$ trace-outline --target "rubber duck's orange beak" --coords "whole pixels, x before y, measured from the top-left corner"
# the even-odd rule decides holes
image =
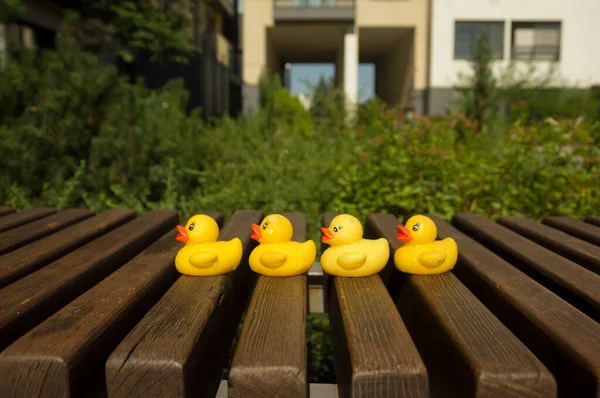
[[[178,234],[176,238],[176,240],[177,240],[185,244],[187,244],[189,237],[185,228],[179,225],[177,225]]]
[[[396,228],[398,233],[397,240],[398,240],[405,243],[410,242],[413,238],[411,234],[409,229],[403,226],[399,225]]]
[[[252,224],[252,231],[251,238],[259,242],[262,236],[262,234],[260,226],[256,224]]]
[[[333,239],[333,234],[330,229],[322,227],[321,226],[321,230],[323,234],[321,241],[324,243],[325,243]]]

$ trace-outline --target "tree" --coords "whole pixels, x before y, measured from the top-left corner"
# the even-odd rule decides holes
[[[322,124],[325,123],[330,123],[336,120],[343,120],[344,106],[344,99],[343,92],[335,87],[334,78],[326,79],[321,75],[317,84],[313,89],[313,97],[309,113],[314,121]]]
[[[488,125],[495,120],[498,114],[500,103],[499,91],[497,85],[492,66],[494,57],[490,42],[487,35],[483,34],[474,47],[472,51],[472,57],[470,61],[471,72],[470,76],[462,77],[462,81],[457,89],[461,95],[460,102],[462,106],[465,116],[475,122],[475,128],[476,132],[480,132],[484,126]]]
[[[0,22],[8,21],[15,18],[21,14],[25,10],[25,6],[23,5],[22,0],[0,0]]]
[[[193,9],[190,0],[137,0],[133,1],[109,0],[85,0],[81,1],[63,0],[55,0],[54,3],[68,11],[74,12],[80,17],[71,28],[82,41],[88,49],[113,53],[127,63],[132,63],[137,56],[148,56],[153,60],[185,62],[196,49],[192,32],[192,23]],[[0,4],[7,3],[0,8],[0,14],[5,20],[16,19],[17,12],[24,9],[22,0],[1,0]],[[71,18],[69,22],[75,22]]]

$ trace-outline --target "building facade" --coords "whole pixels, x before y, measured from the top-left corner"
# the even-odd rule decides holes
[[[374,63],[376,67],[375,94],[390,104],[405,107],[413,107],[422,114],[426,107],[426,94],[428,86],[429,0],[246,0],[244,6],[242,36],[243,60],[243,99],[245,112],[252,112],[258,106],[259,100],[258,82],[264,73],[282,75],[286,63],[333,63],[336,67],[335,77],[336,85],[344,90],[348,99],[356,101],[358,97],[358,63]]]
[[[434,114],[446,113],[452,102],[453,88],[459,81],[460,74],[468,73],[471,49],[483,32],[488,36],[496,60],[497,73],[501,73],[512,62],[517,72],[527,70],[533,65],[537,73],[546,74],[552,69],[555,75],[554,85],[566,85],[573,87],[587,88],[600,82],[600,54],[598,41],[600,37],[600,0],[575,0],[570,2],[563,0],[432,0],[429,113]]]
[[[419,114],[445,114],[453,105],[454,87],[460,83],[460,75],[469,73],[471,50],[484,32],[489,37],[496,60],[495,67],[499,73],[510,64],[523,73],[533,65],[539,75],[554,71],[553,85],[586,88],[600,83],[600,53],[597,42],[600,37],[600,1],[596,0],[508,0],[246,0],[244,6],[242,37],[244,52],[243,58],[244,110],[249,112],[258,105],[258,81],[263,73],[282,74],[285,63],[332,63],[336,65],[336,82],[351,100],[357,98],[359,62],[374,63],[376,68],[375,94],[390,105],[413,108]]]

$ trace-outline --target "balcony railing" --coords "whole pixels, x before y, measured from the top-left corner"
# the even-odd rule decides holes
[[[356,0],[274,0],[275,7],[299,7],[303,8],[312,7],[324,7],[328,8],[343,7],[353,7]]]
[[[221,7],[229,16],[233,16],[234,15],[235,5],[234,0],[212,0],[213,4],[214,4]]]
[[[334,21],[347,22],[355,19],[355,0],[274,0],[274,15],[275,21],[279,22],[322,21]]]

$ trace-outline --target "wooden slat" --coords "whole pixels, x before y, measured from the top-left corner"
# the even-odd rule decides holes
[[[508,229],[481,216],[469,213],[454,215],[452,223],[472,237],[539,282],[596,320],[600,320],[600,276],[561,256]]]
[[[21,226],[7,231],[0,234],[0,255],[16,249],[29,243],[67,227],[94,215],[93,211],[85,209],[68,209]]]
[[[378,275],[357,278],[330,277],[329,298],[329,315],[332,329],[334,357],[338,389],[338,393],[341,398],[402,397],[429,397],[428,379],[424,363],[411,338],[408,331],[382,281]],[[322,219],[322,225],[328,227],[335,214],[328,213]]]
[[[600,247],[594,245],[547,226],[520,216],[509,216],[507,217],[500,217],[497,222],[524,236],[573,261],[600,275]]]
[[[452,272],[439,275],[405,275],[405,283],[396,301],[401,314],[425,362],[430,379],[430,388],[433,396],[480,397],[547,397],[556,395],[556,385],[553,377],[546,367],[462,284]],[[397,219],[389,214],[372,214],[367,217],[367,223],[377,236],[386,238],[389,242],[392,255],[402,244],[396,238]],[[393,264],[393,254],[390,260]]]
[[[250,239],[251,224],[260,222],[262,213],[258,211],[237,211],[221,231],[220,238],[225,241],[237,236],[242,240],[244,255],[242,262],[232,273],[211,277],[198,277],[181,275],[160,300],[126,337],[109,358],[106,365],[107,388],[109,397],[147,397],[151,390],[152,396],[186,397],[190,396],[211,397],[215,395],[219,385],[221,373],[227,362],[231,343],[255,279],[247,263],[249,254],[255,243]]]
[[[0,289],[11,283],[52,262],[83,245],[125,223],[135,218],[136,214],[134,210],[114,209],[78,223],[65,229],[1,256],[0,257]]]
[[[589,216],[584,219],[584,222],[592,224],[598,226],[600,226],[600,216]]]
[[[596,245],[600,246],[600,227],[591,224],[565,217],[554,216],[556,217],[545,217],[542,222],[547,225],[560,230],[571,235]]]
[[[0,206],[0,216],[3,216],[17,212],[16,211],[16,209],[9,207],[4,206]]]
[[[45,267],[0,290],[0,344],[7,345],[79,295],[87,290],[115,270],[169,230],[174,227],[177,221],[176,212],[166,210],[149,213],[117,229],[65,256]]]
[[[438,237],[442,238],[450,236],[457,240],[459,248],[459,262],[453,271],[465,285],[551,370],[558,384],[559,396],[584,398],[600,396],[600,325],[556,295],[469,237],[453,228],[446,221],[431,215],[438,227]]]
[[[0,218],[0,233],[16,227],[50,215],[55,213],[57,209],[47,208],[33,208],[18,212],[7,215]]]
[[[399,290],[399,284],[402,284],[404,282],[404,278],[398,275],[401,274],[397,272],[393,261],[393,252],[390,245],[390,260],[383,269],[379,273],[380,277],[390,292],[395,292]],[[380,233],[381,231],[371,222],[369,217],[367,216],[364,227],[364,237],[368,239],[376,239],[381,237]]]
[[[259,276],[246,315],[243,328],[238,342],[229,376],[229,396],[233,398],[261,398],[266,397],[283,398],[306,397],[308,392],[306,340],[307,316],[307,274],[290,277],[275,277]],[[292,223],[294,227],[293,241],[303,241],[307,239],[306,216],[302,213],[283,213]]]
[[[89,391],[89,387],[104,386],[104,366],[106,358],[131,329],[171,285],[179,275],[174,265],[174,259],[178,251],[183,245],[174,239],[178,231],[172,230],[129,262],[22,337],[0,354],[0,390],[14,398],[22,397],[89,396],[98,391]],[[211,213],[219,223],[222,219],[220,214]]]

